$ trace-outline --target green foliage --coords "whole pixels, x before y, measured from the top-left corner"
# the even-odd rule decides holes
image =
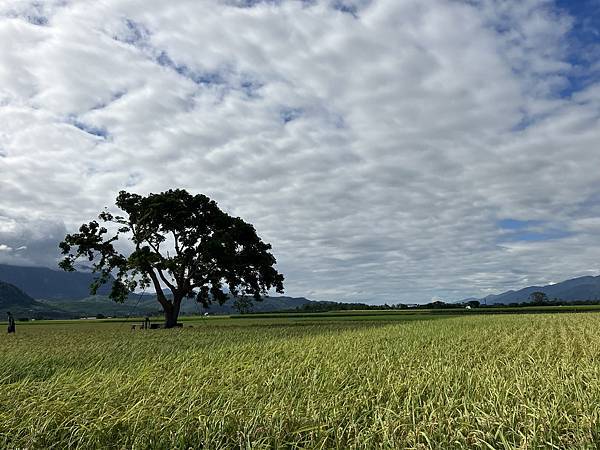
[[[234,307],[239,314],[246,314],[252,311],[252,300],[246,297],[238,297],[234,299]]]
[[[177,189],[146,196],[120,191],[115,204],[126,214],[122,216],[103,211],[98,217],[106,226],[101,225],[95,220],[81,226],[78,233],[67,235],[59,247],[66,257],[59,263],[62,269],[72,271],[78,258],[86,258],[98,275],[91,289],[92,295],[114,275],[110,298],[122,303],[135,288],[153,286],[157,293],[157,299],[164,309],[168,326],[173,326],[179,314],[182,299],[192,297],[205,306],[213,301],[224,302],[229,298],[223,289],[226,285],[231,294],[244,296],[249,295],[258,300],[272,288],[283,293],[283,276],[273,267],[276,261],[270,251],[271,247],[258,237],[253,226],[220,210],[215,202],[203,195],[192,195],[184,190]],[[134,249],[127,255],[123,254],[114,246],[121,236],[128,238]],[[172,292],[172,299],[166,297],[161,286],[165,286]]]
[[[214,448],[596,448],[600,443],[598,406],[600,402],[600,336],[597,313],[586,314],[469,316],[435,320],[371,321],[288,319],[202,319],[181,330],[131,331],[128,324],[108,323],[43,324],[20,324],[17,336],[0,335],[0,448]]]
[[[538,304],[547,303],[548,301],[548,295],[543,292],[537,291],[530,294],[529,297],[532,303]]]

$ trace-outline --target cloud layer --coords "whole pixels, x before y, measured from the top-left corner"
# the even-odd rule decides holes
[[[574,39],[582,18],[548,0],[494,1],[429,0],[242,1],[193,0],[26,1],[0,0],[0,262],[53,265],[57,239],[112,204],[119,189],[144,193],[179,187],[209,195],[228,211],[254,223],[261,236],[272,243],[289,293],[317,299],[420,302],[436,296],[449,300],[597,272],[600,255],[600,82],[594,61],[580,54],[597,50]]]

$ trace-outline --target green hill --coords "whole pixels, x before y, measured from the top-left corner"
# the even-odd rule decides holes
[[[3,320],[6,313],[11,312],[17,318],[26,318],[30,319],[35,318],[43,319],[60,318],[71,318],[73,315],[52,306],[44,304],[35,300],[17,287],[8,283],[0,281],[0,320]]]
[[[35,299],[69,300],[74,299],[82,299],[89,296],[90,286],[96,276],[92,273],[82,272],[68,272],[42,267],[31,267],[15,266],[4,264],[0,264],[0,281],[12,284],[20,289]],[[110,283],[99,287],[98,295],[108,295],[110,288]]]
[[[30,307],[36,304],[36,301],[14,285],[0,281],[0,308],[3,309],[9,308],[12,306],[26,307]]]

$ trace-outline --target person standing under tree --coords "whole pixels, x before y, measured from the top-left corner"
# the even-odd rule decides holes
[[[16,332],[16,328],[15,321],[11,313],[9,312],[7,313],[8,317],[8,332],[9,334],[14,333]]]

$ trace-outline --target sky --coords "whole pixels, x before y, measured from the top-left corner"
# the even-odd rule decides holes
[[[141,0],[0,0],[0,263],[56,267],[58,241],[113,203],[120,189],[142,194],[180,188],[210,196],[226,211],[254,224],[259,235],[272,246],[285,280],[286,294],[320,300],[421,303],[437,299],[448,301],[600,273],[600,0]]]

